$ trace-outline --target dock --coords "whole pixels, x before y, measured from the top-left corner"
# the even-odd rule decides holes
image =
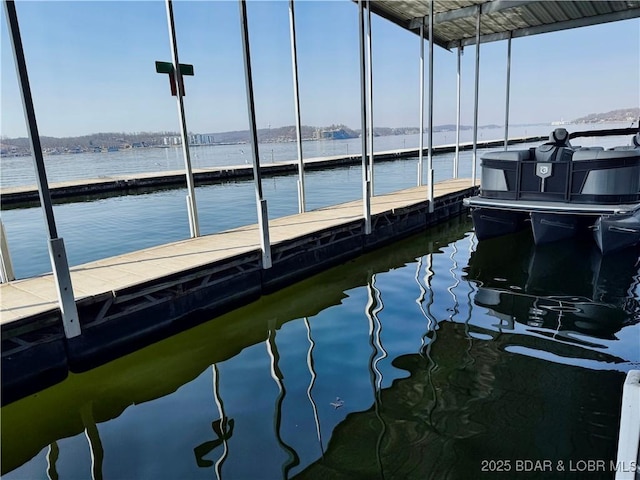
[[[53,275],[49,274],[0,285],[2,345],[2,404],[6,403],[61,380],[71,371],[84,371],[171,334],[215,317],[316,273],[458,215],[466,211],[461,200],[477,192],[470,179],[454,179],[436,183],[433,212],[429,213],[426,185],[371,198],[372,234],[365,235],[362,200],[271,220],[269,226],[273,267],[264,270],[261,259],[260,234],[257,224],[172,243],[72,267],[71,276],[82,332],[77,338],[65,339]]]
[[[54,204],[90,198],[99,198],[136,193],[141,193],[164,189],[180,188],[186,186],[185,172],[181,170],[89,179],[73,180],[50,184],[50,193]],[[251,180],[253,176],[252,165],[234,165],[222,167],[196,168],[192,170],[195,185],[207,185],[240,180]],[[0,202],[5,209],[39,206],[38,192],[35,186],[18,186],[3,188],[0,192]],[[305,171],[314,171],[362,164],[362,156],[359,154],[309,158],[304,160]],[[280,162],[261,164],[261,175],[266,178],[275,176],[296,174],[298,170],[298,161],[293,160]],[[374,162],[389,162],[419,156],[419,148],[411,148],[377,152],[374,156]],[[546,140],[548,136],[526,136],[510,138],[508,144],[522,144]],[[499,148],[504,146],[504,140],[489,140],[476,143],[478,148]],[[455,152],[456,146],[452,144],[433,147],[434,155]],[[459,151],[468,151],[473,149],[472,141],[459,144]],[[423,152],[425,156],[429,153],[426,147]]]

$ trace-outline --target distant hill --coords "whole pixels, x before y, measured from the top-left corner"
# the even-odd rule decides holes
[[[640,117],[640,108],[628,108],[626,109],[620,109],[611,111],[604,113],[593,113],[583,117],[573,120],[573,123],[577,124],[582,123],[594,123],[617,122],[636,122]]]
[[[111,133],[98,133],[75,137],[65,137],[61,138],[41,136],[40,139],[44,154],[77,153],[120,150],[130,148],[172,146],[177,145],[180,134],[176,132],[137,132],[133,133],[113,132]],[[362,129],[354,129],[342,124],[323,127],[301,125],[301,140],[336,140],[359,137]],[[190,133],[190,143],[211,144],[231,144],[248,143],[251,137],[248,130],[201,134]],[[296,141],[296,126],[284,126],[283,127],[263,128],[257,130],[259,143],[281,143]],[[0,137],[0,155],[4,156],[29,155],[30,149],[28,138],[14,138]],[[419,127],[374,127],[374,136],[403,135],[419,134]],[[447,124],[445,125],[434,125],[434,132],[455,131],[456,125]],[[499,127],[496,125],[481,125],[479,129]],[[461,130],[471,130],[471,126],[461,125]]]

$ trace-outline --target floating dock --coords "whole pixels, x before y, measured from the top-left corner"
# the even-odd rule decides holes
[[[143,173],[125,176],[65,181],[51,184],[50,193],[54,202],[58,203],[85,198],[98,198],[119,195],[152,191],[160,189],[180,188],[186,185],[185,171],[165,171],[167,172]],[[252,165],[230,166],[193,169],[194,182],[198,185],[212,184],[240,180],[249,180],[253,178]],[[0,199],[3,209],[31,207],[39,205],[39,195],[35,186],[4,187],[0,193]],[[354,154],[304,159],[305,171],[321,170],[362,164],[362,154]],[[284,162],[266,163],[261,165],[261,176],[266,177],[295,174],[298,170],[298,162],[293,160]],[[374,157],[375,162],[387,162],[419,156],[418,148],[385,151],[376,153]],[[531,143],[546,140],[548,136],[527,136],[508,139],[509,144]],[[477,143],[477,148],[498,148],[504,146],[504,140],[491,140]],[[455,145],[441,145],[433,148],[434,154],[453,153],[456,149]],[[460,143],[459,151],[473,150],[473,142]],[[429,152],[424,148],[424,156]]]
[[[455,179],[436,183],[433,213],[429,213],[426,185],[371,198],[372,234],[365,234],[362,200],[271,220],[269,226],[273,267],[264,270],[262,264],[259,227],[255,224],[219,233],[185,240],[93,262],[71,268],[71,277],[82,330],[81,336],[65,339],[53,274],[0,284],[2,344],[2,404],[7,403],[65,378],[69,371],[83,371],[188,327],[215,317],[332,266],[456,216],[466,211],[461,200],[477,192],[470,179]]]

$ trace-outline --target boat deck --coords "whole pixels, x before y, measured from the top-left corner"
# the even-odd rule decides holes
[[[636,203],[628,204],[616,204],[612,205],[598,204],[574,203],[550,201],[513,200],[490,198],[475,196],[464,200],[466,206],[512,211],[550,213],[581,215],[613,215],[633,213],[640,208],[640,204]]]

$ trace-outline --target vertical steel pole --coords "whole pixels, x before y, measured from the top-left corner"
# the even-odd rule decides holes
[[[369,171],[367,151],[367,137],[366,133],[367,123],[367,102],[366,79],[365,42],[363,0],[358,0],[359,16],[360,57],[361,102],[361,119],[362,161],[363,202],[363,210],[365,234],[367,235],[371,233],[371,215],[370,210],[371,182],[369,178]]]
[[[169,34],[172,52],[173,72],[176,89],[176,93],[178,114],[181,126],[181,131],[182,147],[185,165],[185,170],[188,193],[186,198],[191,238],[200,236],[200,235],[195,193],[188,141],[188,133],[182,95],[182,76],[179,63],[177,41],[175,29],[172,4],[172,0],[166,0],[166,6]]]
[[[479,87],[479,73],[480,51],[480,30],[481,8],[479,4],[477,8],[476,29],[476,48],[475,71],[475,80],[474,103],[474,117],[473,140],[473,152],[472,175],[472,186],[476,185],[477,152],[477,142],[478,120],[478,109]]]
[[[420,131],[419,144],[418,169],[418,178],[417,185],[421,186],[423,182],[423,158],[424,140],[423,136],[424,128],[424,56],[424,18],[422,18],[419,34],[420,40],[420,71],[419,82],[420,86],[419,101],[419,127]]]
[[[6,17],[9,30],[25,116],[26,118],[30,145],[36,172],[36,178],[40,200],[43,210],[47,227],[48,239],[48,247],[62,319],[65,337],[69,339],[81,335],[81,330],[64,243],[62,238],[58,238],[41,146],[26,64],[16,11],[14,2],[5,0],[4,4]]]
[[[299,90],[298,71],[296,38],[294,4],[294,0],[290,0],[289,5],[290,29],[291,48],[293,77],[294,101],[296,124],[296,135],[298,159],[298,168],[299,178],[297,183],[298,191],[298,199],[299,213],[303,213],[306,209],[306,205],[304,183],[304,168],[301,133],[301,120],[300,111]]]
[[[253,171],[258,219],[259,228],[261,236],[261,245],[263,264],[264,269],[269,269],[272,265],[267,206],[267,201],[263,197],[257,133],[255,114],[255,106],[254,102],[250,51],[246,6],[245,0],[239,0],[241,26],[242,40],[244,59],[247,102],[253,164]]]
[[[508,37],[507,58],[507,67],[506,90],[505,120],[505,132],[504,149],[507,150],[508,148],[508,139],[509,117],[510,95],[510,80],[511,58],[511,54],[512,32],[510,32]]]
[[[427,173],[428,191],[429,211],[431,214],[434,210],[434,175],[432,154],[433,142],[433,80],[434,74],[433,51],[433,0],[429,0],[429,5],[429,118],[428,141],[428,152]]]
[[[367,33],[367,45],[368,67],[368,89],[369,111],[369,175],[369,179],[371,186],[371,196],[374,195],[374,137],[373,103],[373,78],[372,55],[372,41],[371,8],[371,1],[367,0],[367,24],[368,28]]]
[[[459,163],[460,129],[461,96],[461,61],[462,49],[463,47],[459,44],[457,52],[457,95],[456,118],[456,140],[455,155],[453,171],[453,178],[458,178]]]
[[[15,276],[12,263],[5,229],[2,221],[0,218],[0,283],[6,283],[15,280]]]

